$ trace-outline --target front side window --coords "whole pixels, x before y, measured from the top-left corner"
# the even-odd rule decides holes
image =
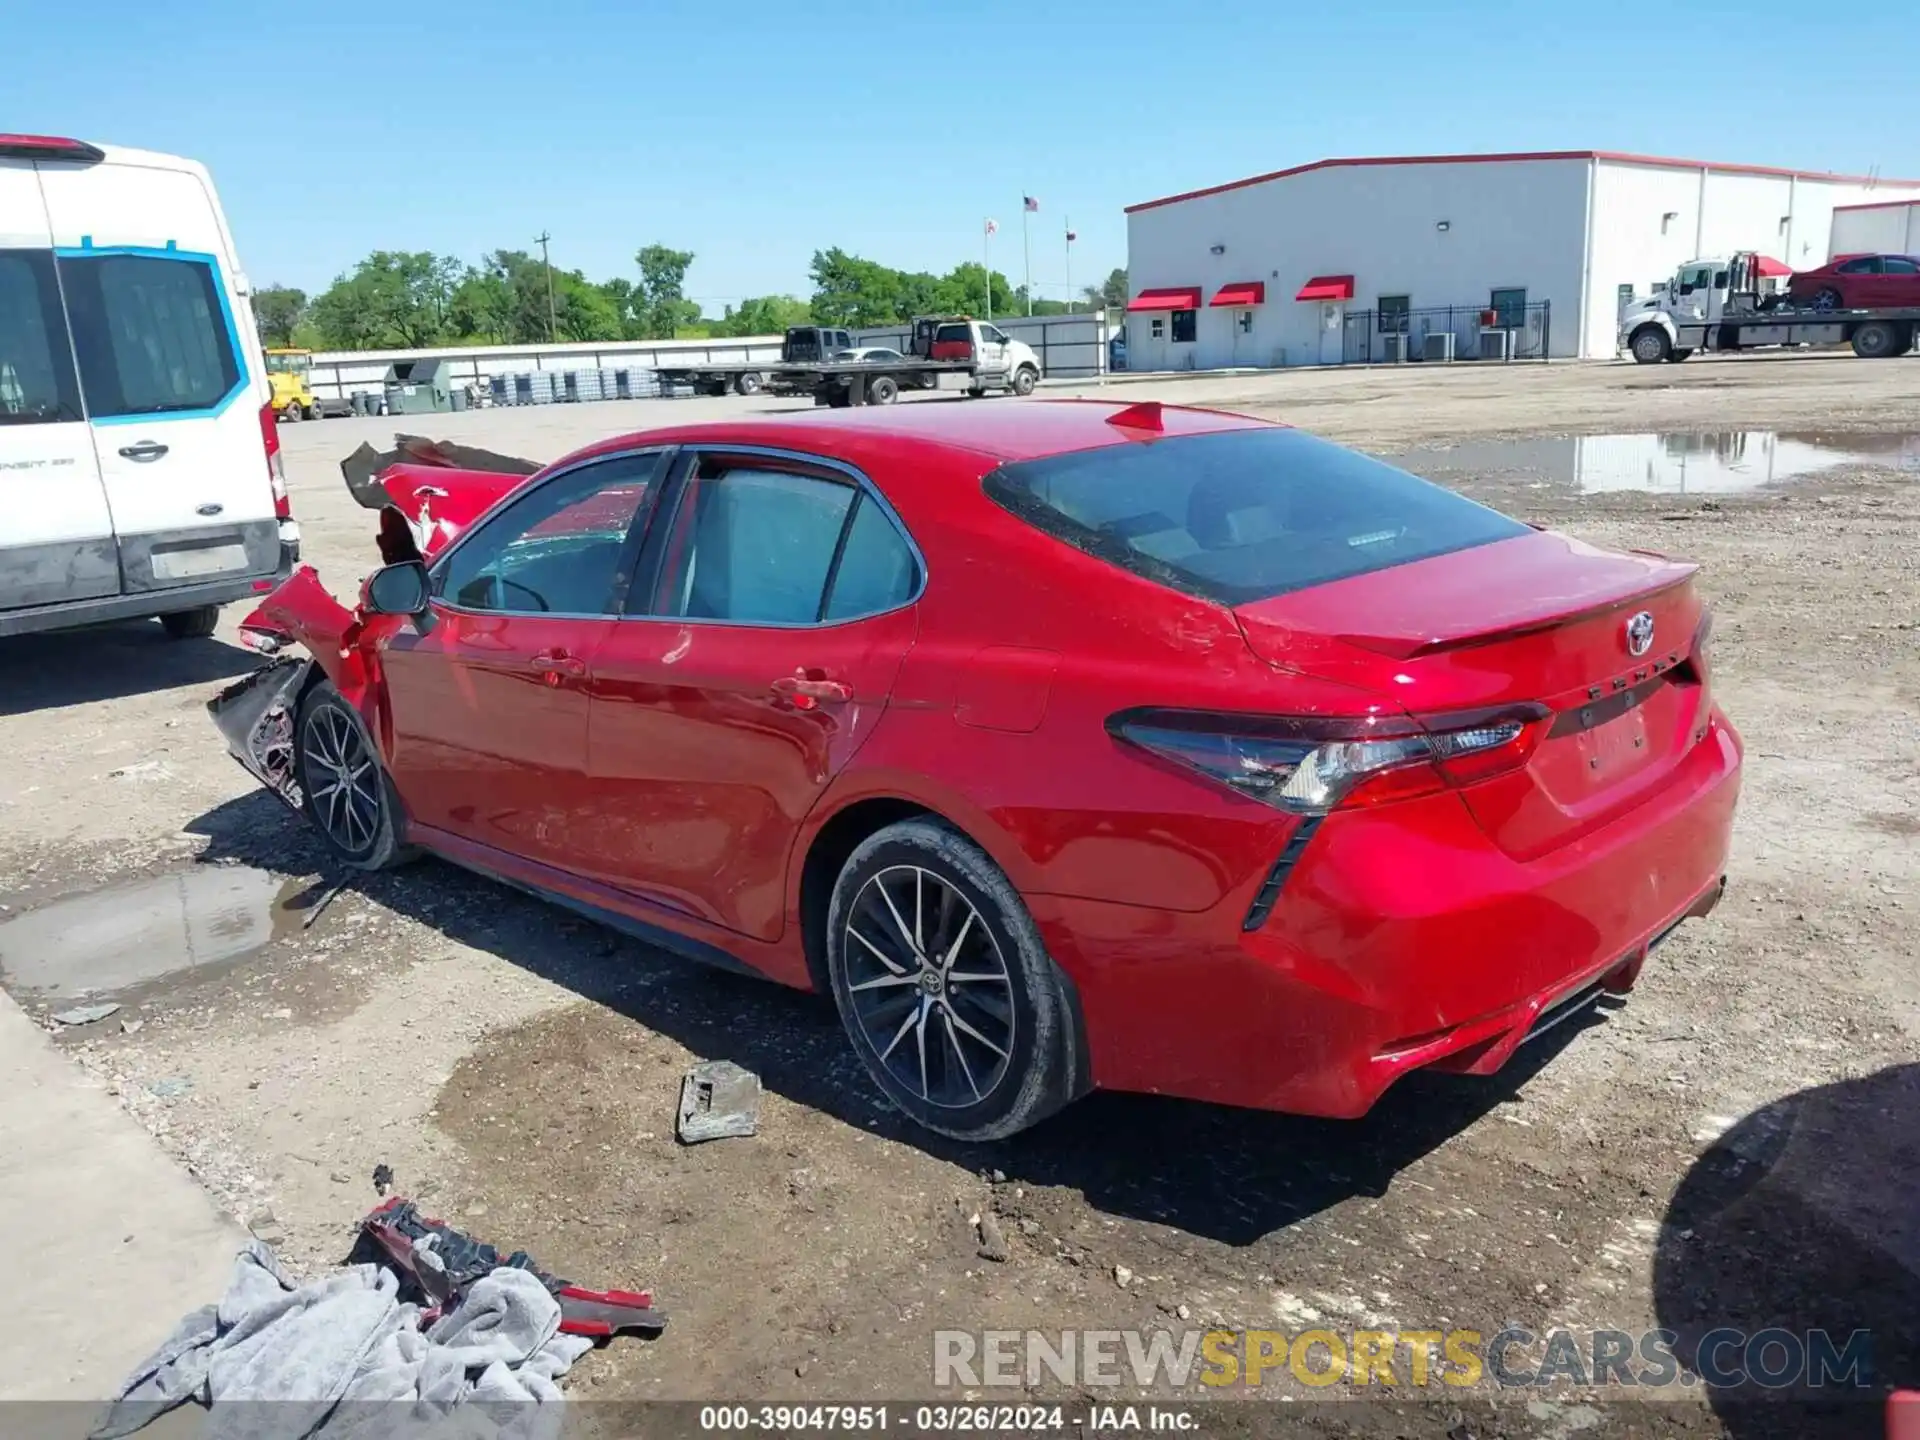
[[[1524,325],[1527,306],[1527,292],[1525,288],[1504,288],[1492,290],[1490,298],[1490,308],[1494,311],[1496,328],[1517,329]],[[1706,283],[1704,274],[1700,283]]]
[[[82,415],[72,358],[60,304],[51,250],[0,250],[0,426],[80,420]]]
[[[456,546],[435,570],[434,595],[459,608],[484,612],[597,616],[618,614],[627,542],[649,494],[658,456],[648,454],[616,457],[567,472],[514,501]]]
[[[1261,427],[1104,447],[1002,466],[984,481],[989,497],[1033,526],[1093,556],[1176,590],[1232,606],[1529,533],[1526,526],[1402,470],[1295,430]]]
[[[1197,311],[1190,309],[1171,311],[1172,340],[1177,343],[1189,343],[1196,341],[1197,329]]]
[[[982,327],[982,339],[989,343],[1002,344],[1008,343],[1008,336],[996,327],[988,325]]]
[[[241,382],[240,362],[212,264],[202,260],[106,252],[98,255],[62,255],[59,266],[87,408],[93,419],[210,410],[225,401]]]

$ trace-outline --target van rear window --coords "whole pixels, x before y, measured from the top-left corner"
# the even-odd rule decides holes
[[[211,409],[221,403],[240,383],[239,359],[211,265],[202,260],[109,253],[94,256],[64,256],[60,267],[88,411],[93,418]]]
[[[1003,466],[985,478],[986,493],[1010,512],[1077,548],[1170,588],[1232,606],[1525,534],[1526,526],[1387,464],[1297,431],[1275,427],[1123,443]]]
[[[0,250],[0,426],[80,420],[82,416],[64,318],[61,312],[51,250]]]

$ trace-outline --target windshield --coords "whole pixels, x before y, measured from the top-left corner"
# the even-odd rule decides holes
[[[1139,443],[1125,443],[1005,466],[986,477],[987,494],[1023,520],[1099,558],[1181,591],[1233,606],[1528,533],[1524,525],[1396,468],[1292,429],[1257,428]]]
[[[268,352],[266,356],[267,370],[271,373],[284,373],[304,376],[309,373],[311,365],[311,356],[308,352],[290,353]]]

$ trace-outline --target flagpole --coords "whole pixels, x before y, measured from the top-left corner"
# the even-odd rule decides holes
[[[1063,216],[1066,239],[1064,243],[1066,273],[1066,285],[1068,296],[1069,314],[1073,313],[1075,297],[1071,282],[1071,256],[1072,230],[1070,218]]]
[[[983,258],[985,301],[985,320],[990,324],[992,319],[991,292],[991,281],[990,240],[992,233],[992,227],[990,219],[983,226]]]
[[[1023,195],[1023,262],[1025,274],[1026,310],[1029,318],[1032,314],[1032,304],[1030,246],[1028,235],[1029,227],[1028,222],[1031,211]]]

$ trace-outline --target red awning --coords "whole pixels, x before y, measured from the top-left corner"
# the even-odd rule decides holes
[[[1232,283],[1222,287],[1209,303],[1213,307],[1248,307],[1263,304],[1265,297],[1265,282],[1247,281]]]
[[[1354,277],[1350,275],[1315,276],[1303,286],[1296,296],[1296,301],[1350,301],[1354,295]]]
[[[1202,292],[1199,287],[1174,287],[1142,290],[1127,306],[1129,312],[1200,309]]]
[[[1757,278],[1777,278],[1789,276],[1793,273],[1791,267],[1769,256],[1761,255],[1756,257],[1755,270]]]

